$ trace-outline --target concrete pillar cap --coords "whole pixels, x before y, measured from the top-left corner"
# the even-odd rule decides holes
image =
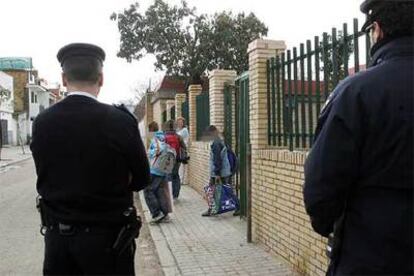
[[[281,40],[275,40],[261,39],[257,39],[253,41],[248,45],[248,50],[247,52],[249,53],[255,50],[259,49],[278,50],[284,50],[286,49],[286,45],[285,41]]]

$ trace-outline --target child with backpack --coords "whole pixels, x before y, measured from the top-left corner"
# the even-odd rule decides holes
[[[165,142],[165,136],[163,132],[159,130],[158,124],[155,122],[149,123],[149,132],[153,134],[148,151],[148,155],[150,164],[151,181],[151,185],[144,190],[144,195],[146,203],[152,216],[152,221],[150,222],[156,223],[169,220],[169,206],[164,190],[164,186],[167,185],[166,178],[175,164],[175,153]]]
[[[181,181],[179,173],[179,169],[181,164],[180,155],[182,151],[186,151],[186,145],[182,137],[176,133],[176,126],[174,120],[170,120],[165,123],[165,142],[172,147],[176,151],[177,157],[175,165],[170,176],[168,180],[172,182],[173,192],[173,199],[177,199],[179,195],[181,187]]]
[[[223,184],[231,184],[232,177],[235,173],[237,169],[237,159],[234,153],[224,142],[220,137],[219,132],[215,126],[212,125],[207,128],[206,133],[207,135],[212,141],[210,148],[210,158],[209,162],[210,174],[210,185]],[[211,206],[209,206],[209,209],[203,213],[202,212],[202,216],[209,216],[214,215],[211,210]],[[237,199],[236,209],[233,215],[237,217],[240,213],[239,208],[239,203]]]

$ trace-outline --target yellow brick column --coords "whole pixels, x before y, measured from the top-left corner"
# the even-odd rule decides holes
[[[249,44],[248,48],[249,60],[249,89],[250,111],[250,135],[252,150],[256,149],[267,148],[267,122],[268,118],[267,113],[267,67],[266,63],[269,58],[274,57],[282,52],[286,49],[286,45],[284,41],[267,40],[257,39]]]
[[[197,133],[196,134],[197,128],[197,120],[196,115],[197,117],[196,108],[196,97],[201,94],[202,90],[202,86],[200,85],[190,85],[188,90],[189,96],[189,120],[188,124],[190,127],[190,141],[196,141]]]
[[[251,166],[252,177],[251,178],[251,192],[250,196],[251,200],[251,228],[252,240],[256,242],[259,240],[264,228],[263,222],[266,216],[259,200],[261,196],[260,190],[264,184],[257,173],[260,169],[262,160],[258,153],[260,149],[266,149],[268,138],[267,127],[268,120],[267,111],[267,60],[279,54],[286,49],[285,41],[278,41],[257,39],[249,44],[248,48],[249,60],[249,91],[250,113],[250,136],[252,153]]]
[[[181,110],[182,105],[186,100],[186,94],[184,93],[177,93],[175,97],[175,110],[176,118],[182,117],[182,108]],[[186,123],[188,123],[187,121]]]
[[[171,116],[171,108],[173,108],[175,104],[175,100],[167,100],[166,103],[167,117],[167,121],[172,119]]]
[[[210,124],[216,126],[221,133],[224,131],[224,88],[225,84],[234,85],[234,82],[237,75],[236,71],[232,70],[213,70],[209,77],[209,92],[210,114]]]

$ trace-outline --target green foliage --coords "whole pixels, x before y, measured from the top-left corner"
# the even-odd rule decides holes
[[[324,71],[325,67],[328,74],[329,86],[329,90],[333,90],[333,89],[337,84],[333,81],[334,64],[333,60],[336,59],[335,67],[338,73],[338,80],[344,79],[346,75],[345,68],[345,60],[349,61],[350,56],[353,54],[354,50],[353,44],[353,40],[348,38],[344,41],[344,36],[342,31],[338,31],[337,39],[336,43],[334,47],[332,47],[333,40],[331,35],[328,35],[328,43],[330,46],[327,52],[327,62],[324,63],[324,58],[322,54],[320,58],[322,62],[321,71]],[[321,41],[320,48],[323,44]]]
[[[111,19],[117,22],[121,38],[118,56],[129,61],[141,59],[145,54],[154,54],[156,58],[155,67],[159,70],[165,70],[167,74],[182,76],[194,83],[200,83],[201,77],[206,71],[217,68],[228,69],[233,69],[240,73],[248,68],[247,51],[248,42],[266,35],[268,30],[266,26],[252,13],[248,15],[241,13],[234,15],[230,12],[222,12],[209,16],[205,14],[198,15],[195,8],[190,8],[184,0],[179,6],[170,6],[166,1],[156,0],[145,12],[140,12],[138,3],[132,5],[121,13],[111,15]]]

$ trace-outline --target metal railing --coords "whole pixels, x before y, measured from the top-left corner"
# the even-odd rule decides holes
[[[324,32],[321,40],[319,36],[314,37],[313,48],[311,40],[307,40],[306,44],[301,43],[299,49],[295,47],[267,61],[267,99],[268,121],[268,144],[280,147],[287,147],[291,150],[298,149],[306,149],[312,146],[317,120],[324,103],[331,92],[335,88],[339,81],[350,75],[360,71],[364,65],[360,65],[361,52],[359,39],[365,37],[365,67],[369,62],[369,51],[371,46],[369,36],[358,30],[358,19],[353,20],[353,33],[348,35],[348,25],[344,22],[342,30],[338,31],[335,27],[330,34]],[[353,63],[353,68],[348,67]]]
[[[208,92],[204,92],[202,93],[196,97],[196,118],[197,122],[196,126],[197,130],[197,140],[201,140],[205,133],[206,128],[209,126],[210,122],[210,111],[209,96]]]

